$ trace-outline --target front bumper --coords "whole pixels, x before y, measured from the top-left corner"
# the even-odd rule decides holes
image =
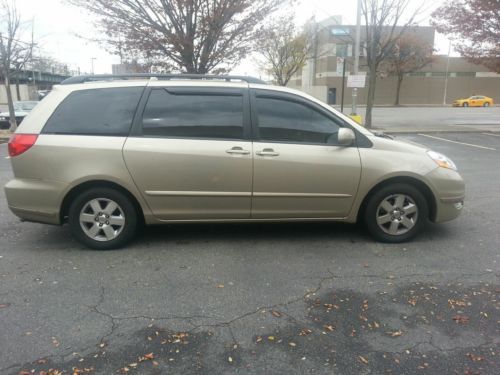
[[[38,180],[34,179],[14,179],[5,184],[5,192],[9,208],[15,215],[24,220],[29,221],[51,224],[61,224],[59,212],[60,211],[61,199],[65,190],[67,189],[67,185],[59,182]]]
[[[459,173],[450,169],[442,168],[440,167],[427,174],[426,177],[433,189],[436,200],[436,207],[434,217],[431,218],[433,222],[439,223],[449,221],[455,219],[462,213],[465,199],[465,185],[463,180]]]

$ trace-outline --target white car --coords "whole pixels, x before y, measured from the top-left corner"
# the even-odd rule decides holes
[[[20,101],[14,103],[14,107],[16,120],[18,125],[21,123],[24,118],[39,102],[37,101]],[[8,111],[0,113],[0,128],[4,129],[8,129],[10,126],[10,116]]]

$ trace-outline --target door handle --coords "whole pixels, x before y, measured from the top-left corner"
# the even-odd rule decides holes
[[[262,156],[279,156],[279,153],[274,151],[272,148],[265,148],[261,151],[256,152],[257,155]]]
[[[231,154],[235,154],[246,155],[250,154],[250,151],[246,150],[245,151],[242,147],[236,146],[230,149],[226,150],[226,153]]]

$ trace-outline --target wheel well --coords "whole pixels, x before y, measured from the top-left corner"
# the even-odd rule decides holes
[[[95,180],[93,181],[88,181],[74,187],[67,193],[63,200],[60,211],[60,222],[62,223],[66,222],[70,206],[72,201],[82,192],[91,188],[101,187],[105,187],[114,189],[126,195],[130,200],[134,206],[136,210],[139,219],[143,225],[145,221],[143,212],[141,207],[134,195],[120,185],[112,182],[101,180]]]
[[[423,182],[415,178],[409,177],[394,177],[383,181],[374,186],[364,198],[357,215],[357,222],[364,213],[369,200],[373,194],[382,188],[395,183],[405,183],[415,187],[422,193],[426,200],[428,205],[429,211],[429,218],[432,222],[435,218],[436,214],[436,201],[434,195],[429,187]]]

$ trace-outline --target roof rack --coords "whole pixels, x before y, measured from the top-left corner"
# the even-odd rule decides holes
[[[87,75],[74,76],[66,79],[59,84],[63,85],[78,84],[88,82],[120,80],[139,79],[148,79],[155,78],[159,80],[193,80],[197,79],[202,80],[223,80],[228,82],[235,80],[251,83],[260,84],[265,84],[267,83],[257,78],[245,76],[221,75],[186,74],[161,74],[139,73],[132,74],[121,74],[117,75],[109,74]]]

